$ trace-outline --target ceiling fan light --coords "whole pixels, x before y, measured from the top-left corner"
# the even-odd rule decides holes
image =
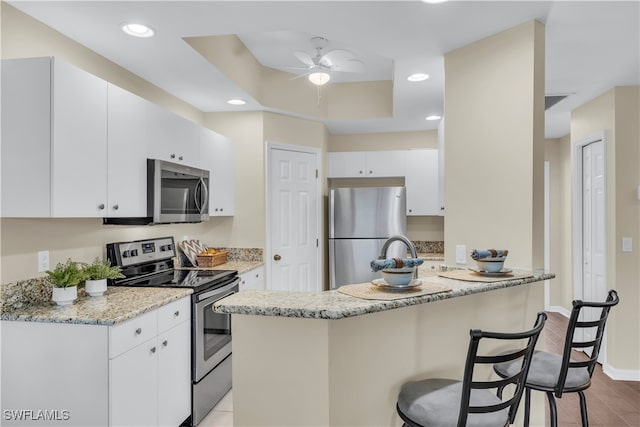
[[[329,74],[325,72],[322,71],[318,72],[314,72],[308,75],[308,80],[315,85],[321,86],[322,85],[326,84],[330,79],[330,74]]]

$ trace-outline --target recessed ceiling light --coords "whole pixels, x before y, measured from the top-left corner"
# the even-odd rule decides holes
[[[239,106],[240,105],[245,105],[246,103],[246,101],[242,99],[236,98],[234,99],[229,99],[227,102],[228,104],[233,105]]]
[[[423,81],[429,78],[429,75],[424,73],[416,73],[407,77],[407,80],[411,82],[418,82]]]
[[[441,119],[441,116],[439,115],[430,115],[425,118],[425,120],[434,121],[432,120],[437,120]]]
[[[124,32],[132,36],[145,38],[154,36],[155,32],[152,28],[146,25],[137,23],[125,23],[120,26]]]
[[[426,3],[433,4],[443,3],[449,0],[421,0]]]

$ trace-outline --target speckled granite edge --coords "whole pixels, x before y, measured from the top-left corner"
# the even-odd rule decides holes
[[[419,278],[433,283],[446,285],[451,287],[452,291],[435,294],[388,301],[377,301],[361,299],[342,294],[334,290],[330,291],[313,293],[277,291],[242,291],[224,299],[214,305],[214,311],[221,313],[323,319],[339,319],[431,302],[532,283],[554,278],[556,274],[545,272],[534,271],[532,277],[489,283],[470,282],[439,277],[436,273],[421,274]]]
[[[418,253],[433,253],[444,254],[444,241],[412,241]]]
[[[192,289],[174,288],[155,288],[147,287],[143,288],[129,287],[109,287],[102,297],[79,296],[72,305],[60,307],[49,301],[24,307],[3,310],[0,319],[4,321],[22,321],[56,323],[107,325],[114,325],[135,317],[189,295],[192,293]]]

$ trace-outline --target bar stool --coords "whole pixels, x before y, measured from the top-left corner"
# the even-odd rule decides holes
[[[477,330],[470,330],[470,339],[463,379],[462,381],[439,378],[408,382],[402,386],[397,402],[397,411],[405,426],[418,427],[442,426],[475,427],[504,427],[514,420],[516,411],[524,388],[524,383],[536,342],[547,318],[546,314],[541,312],[537,314],[533,329],[524,332],[512,333],[500,333]],[[513,373],[501,380],[493,381],[478,381],[473,378],[474,370],[478,364],[492,364],[512,361],[517,367]],[[480,339],[505,340],[511,341],[527,339],[526,346],[493,356],[477,355]],[[514,392],[509,399],[505,400],[493,394],[489,389],[502,389],[511,383],[516,386],[508,388]]]
[[[611,289],[605,302],[585,302],[577,300],[573,301],[573,306],[565,339],[564,350],[562,355],[537,350],[533,355],[530,368],[525,385],[525,427],[529,427],[530,403],[531,389],[545,392],[549,402],[551,427],[557,427],[557,410],[554,396],[560,399],[564,393],[578,392],[581,411],[582,426],[587,427],[588,423],[586,400],[583,392],[591,385],[591,379],[597,360],[602,342],[603,334],[610,309],[619,303],[619,299],[616,291]],[[494,371],[503,378],[510,377],[513,371],[519,369],[511,362],[503,362],[494,365]],[[595,321],[580,321],[579,317],[583,308],[601,308],[599,319]],[[580,329],[597,328],[594,339],[589,341],[576,341],[576,331]],[[572,349],[587,349],[591,346],[591,353],[586,361],[576,361],[570,358]]]

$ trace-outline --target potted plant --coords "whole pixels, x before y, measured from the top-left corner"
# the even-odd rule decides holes
[[[53,286],[52,296],[52,300],[61,306],[70,305],[77,297],[77,287],[84,279],[84,273],[77,262],[68,259],[65,264],[58,263],[53,271],[47,271]]]
[[[109,260],[103,260],[97,257],[92,263],[83,265],[83,270],[85,277],[85,291],[91,296],[102,296],[107,289],[107,279],[114,279],[126,277],[121,272],[120,267],[111,265]]]

